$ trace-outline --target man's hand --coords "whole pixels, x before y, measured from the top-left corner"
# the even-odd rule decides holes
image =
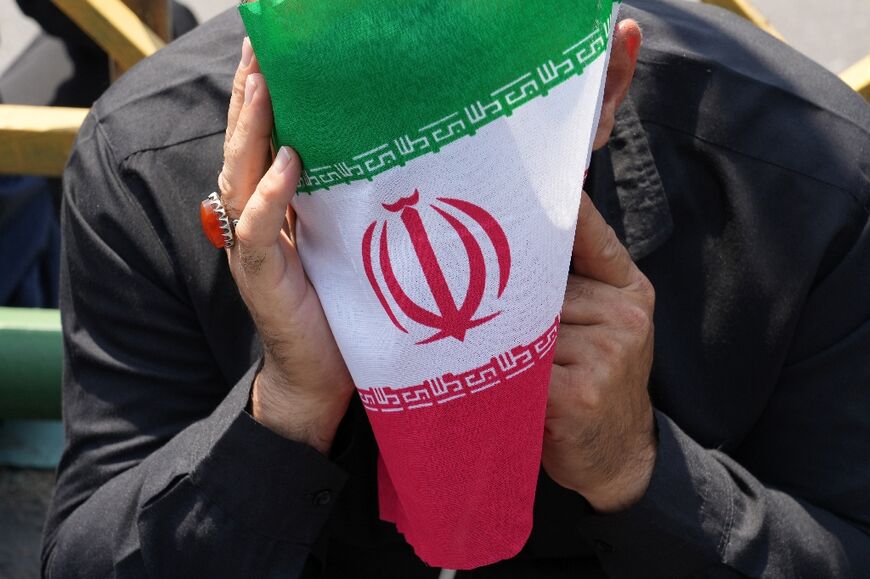
[[[269,95],[249,42],[245,39],[242,59],[235,76],[224,149],[224,164],[219,181],[223,201],[231,218],[240,219],[235,229],[236,244],[227,252],[232,274],[256,325],[264,347],[264,366],[255,379],[252,394],[252,412],[255,419],[288,438],[309,444],[322,452],[327,452],[353,391],[353,384],[327,322],[317,295],[304,272],[293,238],[295,217],[289,203],[295,193],[300,176],[300,161],[291,149],[281,148],[268,171],[271,131],[273,122]]]
[[[642,497],[649,483],[656,454],[653,412],[647,389],[653,354],[653,328],[654,292],[650,283],[634,264],[626,250],[587,197],[582,201],[572,258],[574,273],[569,276],[550,386],[543,453],[543,467],[554,481],[583,495],[598,512],[614,512],[628,508]]]

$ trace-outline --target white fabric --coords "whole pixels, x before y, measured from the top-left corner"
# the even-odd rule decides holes
[[[581,77],[575,77],[519,108],[514,114],[486,125],[474,136],[454,141],[436,154],[429,154],[379,176],[373,181],[354,182],[294,198],[293,205],[298,214],[297,237],[304,266],[318,292],[337,341],[358,389],[363,390],[378,386],[406,387],[451,371],[467,370],[521,343],[529,343],[551,325],[561,306],[584,176],[599,112],[606,58],[598,58]],[[512,262],[510,279],[502,297],[497,299],[498,271],[493,247],[477,224],[459,211],[450,211],[474,233],[487,263],[486,291],[477,316],[502,311],[498,317],[469,331],[463,343],[450,337],[425,345],[415,344],[436,332],[404,317],[385,287],[376,254],[382,221],[388,220],[391,261],[403,288],[414,301],[433,312],[438,312],[407,233],[397,215],[381,207],[413,194],[416,188],[420,194],[418,209],[456,302],[461,304],[469,279],[467,254],[455,231],[429,205],[438,197],[459,198],[479,205],[499,222],[509,239]],[[381,306],[367,278],[362,259],[363,232],[376,220],[374,268],[386,297],[408,334],[398,331]]]

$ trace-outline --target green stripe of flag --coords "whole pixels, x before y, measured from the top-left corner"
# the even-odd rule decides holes
[[[576,75],[606,50],[613,0],[549,0],[545,3],[520,0],[262,0],[239,7],[272,96],[277,144],[296,147],[307,169],[299,191],[312,191],[373,176],[467,136]]]

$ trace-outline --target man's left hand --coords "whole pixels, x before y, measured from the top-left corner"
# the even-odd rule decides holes
[[[656,455],[656,442],[653,411],[647,389],[653,357],[653,329],[654,291],[651,284],[635,265],[627,251],[587,197],[582,201],[572,257],[573,271],[568,280],[549,391],[542,464],[553,481],[583,495],[598,512],[615,512],[628,508],[642,497],[648,487]]]

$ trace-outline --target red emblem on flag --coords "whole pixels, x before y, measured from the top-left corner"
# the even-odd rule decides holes
[[[377,258],[387,290],[397,306],[406,317],[421,325],[437,330],[435,334],[416,343],[426,344],[450,337],[463,341],[468,331],[489,321],[499,315],[499,311],[476,317],[484,298],[487,274],[485,258],[479,242],[466,225],[451,211],[455,210],[471,219],[484,231],[494,250],[499,273],[497,298],[501,297],[507,285],[511,264],[509,243],[502,228],[491,214],[475,204],[460,199],[436,198],[445,208],[433,204],[428,206],[443,218],[455,232],[467,255],[470,276],[464,298],[460,304],[454,298],[416,205],[419,201],[419,193],[416,189],[411,196],[401,198],[393,204],[382,204],[388,212],[399,213],[438,311],[433,312],[414,302],[403,289],[393,270],[388,244],[388,220],[384,221],[381,228]],[[373,243],[378,222],[374,221],[367,229],[362,240],[362,254],[366,275],[379,301],[392,323],[402,332],[409,333],[395,315],[375,274],[373,263]]]

